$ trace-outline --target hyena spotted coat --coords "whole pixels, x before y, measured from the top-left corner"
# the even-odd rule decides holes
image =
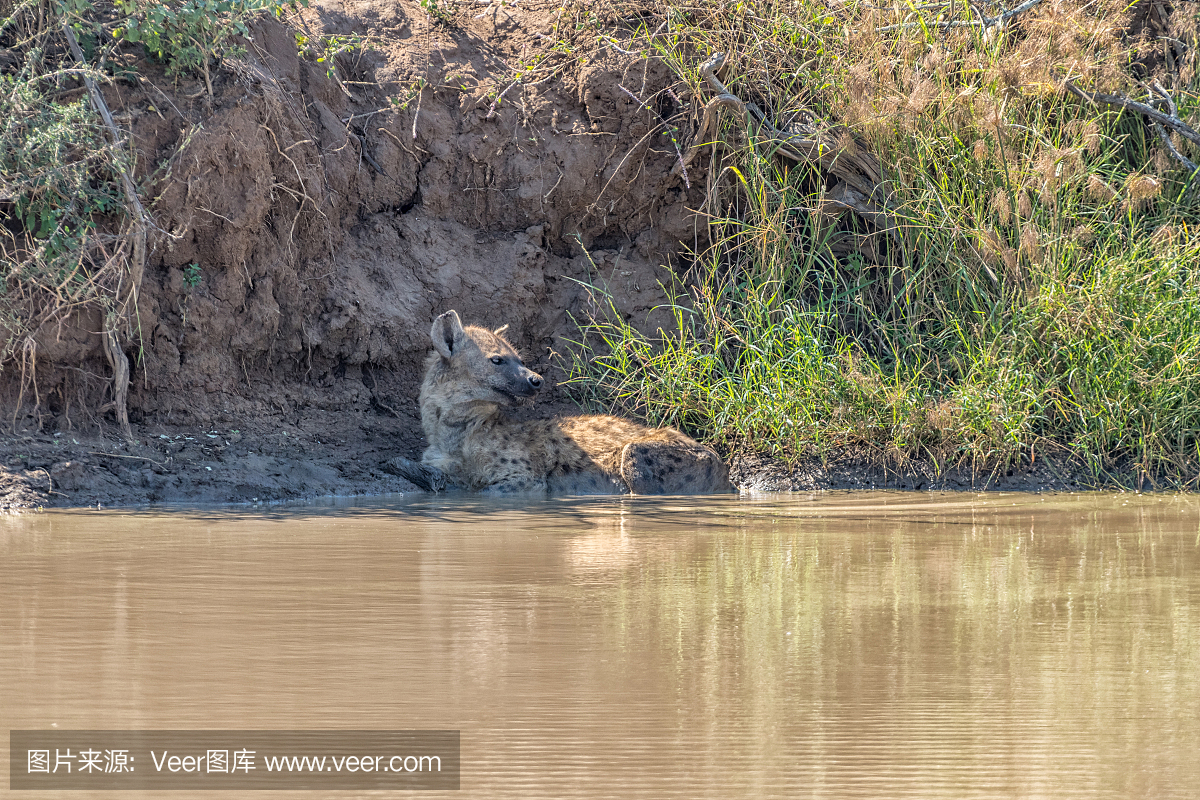
[[[429,443],[420,464],[401,458],[391,462],[396,471],[424,488],[436,490],[453,486],[490,493],[613,494],[693,494],[731,491],[727,467],[714,451],[671,428],[650,428],[616,416],[594,415],[518,421],[508,418],[507,409],[538,393],[544,379],[524,366],[516,350],[500,335],[504,327],[494,332],[474,326],[464,327],[456,311],[448,311],[435,320],[430,334],[435,351],[429,357],[419,399],[423,429]]]

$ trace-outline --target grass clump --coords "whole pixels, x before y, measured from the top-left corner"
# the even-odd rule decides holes
[[[659,121],[665,138],[690,119],[698,121],[720,89],[697,68],[715,52],[727,53],[720,79],[731,93],[763,114],[725,112],[709,142],[691,141],[691,172],[704,181],[711,246],[694,253],[687,294],[676,305],[677,330],[660,339],[645,337],[614,312],[583,321],[587,348],[575,361],[574,380],[603,400],[662,422],[677,424],[732,449],[765,450],[792,460],[857,447],[897,466],[915,457],[991,470],[1049,451],[1083,461],[1097,474],[1130,466],[1153,480],[1194,481],[1200,462],[1200,281],[1194,268],[1200,254],[1189,121],[1197,116],[1197,14],[1188,5],[1062,1],[1003,6],[841,4],[750,0],[736,4],[678,7],[616,2],[595,18],[626,25],[622,48],[669,62],[678,80],[666,90],[684,101],[679,116]],[[1085,102],[1074,89],[1172,110],[1181,127],[1167,129],[1115,102]],[[867,196],[836,170],[838,158],[877,165],[878,179]],[[782,155],[798,139],[820,142],[822,157],[808,161]]]
[[[210,64],[226,57],[239,57],[245,53],[241,43],[249,34],[248,23],[253,16],[263,13],[281,14],[285,7],[308,6],[308,0],[289,2],[282,0],[118,0],[115,4],[120,15],[111,33],[114,38],[129,43],[143,45],[147,53],[166,63],[168,74],[195,73],[202,74],[212,95]],[[80,13],[90,5],[86,0],[65,0],[68,4],[78,5]]]

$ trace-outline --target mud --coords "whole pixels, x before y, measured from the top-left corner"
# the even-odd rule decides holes
[[[128,406],[134,442],[119,437],[112,409],[111,368],[102,352],[99,315],[81,314],[36,331],[29,363],[0,372],[0,507],[193,502],[268,502],[306,497],[412,491],[413,487],[386,470],[391,457],[417,458],[424,448],[415,401],[432,318],[453,307],[471,324],[506,325],[530,367],[557,384],[577,318],[593,312],[600,290],[638,327],[649,331],[667,322],[664,292],[685,265],[682,242],[702,246],[703,158],[695,161],[688,180],[671,172],[680,154],[658,124],[679,111],[667,68],[593,39],[568,55],[551,47],[574,21],[555,3],[494,4],[459,11],[452,26],[433,19],[416,0],[315,1],[296,24],[311,36],[363,34],[373,47],[337,56],[334,76],[311,53],[298,55],[294,29],[270,19],[257,23],[243,59],[225,62],[210,96],[202,79],[168,79],[160,66],[129,52],[139,80],[105,86],[106,100],[134,143],[137,174],[158,230],[122,341],[133,370]],[[787,474],[771,462],[747,459],[735,471],[741,485],[765,489],[917,484],[859,467],[822,464]],[[555,389],[529,412],[544,415],[575,408]],[[1050,486],[1039,473],[1019,488]]]
[[[967,463],[949,466],[937,464],[930,460],[908,460],[902,465],[886,463],[866,453],[843,452],[824,459],[811,458],[794,465],[766,456],[753,454],[732,458],[731,477],[742,491],[808,491],[832,489],[939,491],[992,491],[1065,492],[1104,489],[1113,490],[1161,490],[1178,489],[1175,485],[1156,485],[1131,467],[1119,469],[1110,475],[1096,475],[1084,465],[1074,460],[1022,457],[1017,464],[980,470]]]
[[[253,505],[323,497],[415,492],[417,488],[392,472],[388,462],[400,454],[415,458],[419,453],[406,443],[408,432],[398,421],[376,416],[310,411],[289,420],[278,416],[252,421],[244,430],[218,426],[153,433],[148,425],[138,426],[144,438],[128,444],[110,426],[107,435],[74,432],[3,437],[0,446],[8,460],[0,465],[0,510],[61,506],[127,506],[151,503],[241,503]],[[865,489],[1059,492],[1098,489],[1162,490],[1179,487],[1157,485],[1128,468],[1098,478],[1077,462],[1048,458],[1027,459],[1002,470],[973,470],[969,464],[948,468],[925,461],[891,468],[864,454],[841,454],[825,460],[811,459],[794,466],[762,455],[734,455],[730,460],[730,479],[743,491],[809,491],[825,489]]]

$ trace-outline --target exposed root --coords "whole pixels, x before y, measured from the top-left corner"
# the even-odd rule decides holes
[[[88,451],[90,455],[100,456],[110,458],[118,458],[145,461],[162,468],[166,468],[166,464],[147,457],[132,455],[111,453],[100,451]]]
[[[27,336],[22,344],[21,353],[21,373],[18,398],[14,408],[11,428],[13,433],[17,432],[18,415],[23,404],[27,384],[32,385],[35,396],[35,415],[38,419],[40,429],[40,417],[37,412],[40,407],[40,398],[38,394],[36,375],[36,343],[32,336]]]
[[[123,314],[136,305],[145,266],[147,235],[152,223],[138,196],[136,188],[128,169],[120,165],[119,172],[124,192],[126,209],[133,222],[125,235],[132,244],[128,265],[129,284],[123,298],[119,287],[115,298]],[[132,441],[132,434],[128,419],[127,401],[129,380],[129,363],[122,349],[117,330],[119,316],[110,314],[111,324],[107,324],[103,333],[105,354],[113,368],[113,399],[115,412],[125,438]],[[122,136],[102,95],[91,75],[84,71],[83,76],[92,106],[101,117],[114,146],[120,146]],[[73,56],[81,65],[86,64],[86,59],[68,23],[64,19],[63,28]]]
[[[133,437],[128,417],[127,402],[129,382],[129,362],[121,347],[119,338],[114,327],[106,327],[103,336],[104,352],[113,370],[113,398],[111,405],[115,413],[123,435],[127,441],[132,441]]]

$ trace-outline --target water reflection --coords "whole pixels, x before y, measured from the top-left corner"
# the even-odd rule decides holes
[[[1200,503],[1188,497],[826,494],[699,500],[614,498],[498,504],[464,497],[257,512],[176,510],[169,513],[50,513],[0,520],[0,726],[7,728],[457,728],[463,730],[463,797],[1197,797],[1200,789]]]

